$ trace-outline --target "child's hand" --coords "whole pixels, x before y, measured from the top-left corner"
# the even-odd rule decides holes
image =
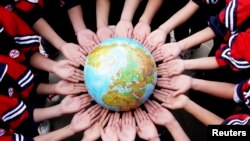
[[[120,127],[118,131],[118,136],[120,140],[121,141],[134,141],[136,136],[136,127],[135,120],[132,116],[132,113],[130,112],[125,112],[124,114],[123,112],[122,119],[120,121]]]
[[[160,125],[164,126],[174,121],[176,121],[175,117],[172,114],[172,113],[163,107],[158,103],[156,101],[152,101],[148,100],[145,104],[145,108],[147,109],[148,113],[149,116],[152,121],[157,124]]]
[[[164,77],[162,78],[158,78],[157,83],[157,85],[163,88],[170,89],[176,91],[173,94],[174,96],[185,93],[191,88],[192,82],[192,78],[190,76],[184,75],[177,75],[179,76],[174,76],[171,78]]]
[[[91,107],[86,111],[84,113],[84,110],[81,111],[75,114],[69,126],[70,129],[75,133],[82,131],[86,129],[100,118],[101,107],[97,105],[95,105]]]
[[[141,21],[139,21],[134,28],[133,33],[133,39],[137,40],[138,41],[143,44],[143,43],[146,38],[150,33],[151,32],[151,28],[148,23]]]
[[[169,61],[178,57],[178,56],[181,52],[181,48],[179,44],[177,43],[179,42],[174,42],[176,43],[168,43],[158,47],[157,48],[152,54],[156,62],[160,61],[164,61],[165,62]]]
[[[171,95],[167,95],[167,100],[163,103],[161,105],[167,108],[174,109],[181,109],[185,107],[187,105],[190,100],[186,95],[181,95],[175,96]]]
[[[163,63],[158,66],[157,71],[158,75],[164,76],[171,77],[175,75],[180,75],[185,69],[185,67],[184,60],[180,59],[175,59],[173,60],[172,60],[168,62]]]
[[[97,35],[100,41],[103,41],[108,39],[114,37],[114,33],[115,34],[113,30],[111,28],[107,27],[100,27],[102,28],[98,28],[97,33]]]
[[[55,94],[68,95],[78,94],[80,93],[87,92],[87,88],[86,90],[85,84],[81,83],[75,83],[63,80],[61,80],[55,84]]]
[[[159,140],[159,137],[158,132],[154,124],[150,119],[146,113],[147,112],[143,111],[139,108],[137,109],[136,109],[134,113],[136,122],[138,126],[139,129],[137,133],[138,133],[139,137],[145,140],[151,140],[156,139],[154,140]]]
[[[63,45],[60,48],[60,50],[66,58],[76,63],[76,64],[84,66],[86,59],[87,52],[82,49],[79,45],[72,43],[67,43]]]
[[[114,113],[116,114],[111,114],[111,116],[109,120],[108,124],[105,128],[105,131],[102,126],[103,125],[99,125],[100,130],[101,134],[101,137],[103,141],[117,141],[119,140],[118,136],[117,131],[119,127],[119,123],[120,117],[119,113]]]
[[[79,31],[76,33],[78,42],[79,44],[83,49],[84,50],[86,51],[84,52],[90,53],[100,42],[96,34],[92,31],[88,29],[84,29],[80,31]]]
[[[132,23],[130,21],[124,20],[120,20],[116,26],[115,31],[115,36],[121,37],[130,38],[132,37],[133,27]]]
[[[159,46],[163,45],[165,42],[167,35],[164,31],[160,29],[156,29],[147,36],[144,42],[144,46],[151,52],[152,52]]]
[[[78,96],[67,96],[62,100],[60,104],[60,108],[63,114],[65,114],[74,113],[79,111],[83,109],[84,108],[85,108],[91,104],[92,99],[89,95],[85,94]]]
[[[106,125],[109,119],[111,114],[109,114],[109,111],[105,109],[102,109],[101,116],[100,120],[97,122],[96,122],[93,124],[88,128],[84,131],[84,133],[82,141],[94,141],[100,138],[101,135],[99,127],[100,124],[103,128]]]
[[[153,96],[158,100],[161,102],[163,102],[163,103],[167,101],[168,95],[173,95],[173,94],[175,91],[167,89],[159,89],[161,90],[155,89],[153,93]]]
[[[52,68],[51,72],[55,74],[61,78],[68,81],[75,82],[83,81],[83,71],[78,69],[79,65],[78,65],[75,63],[69,60],[61,60],[57,62],[56,63]]]

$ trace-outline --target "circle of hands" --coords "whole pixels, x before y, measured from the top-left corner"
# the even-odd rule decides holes
[[[146,23],[140,21],[134,28],[131,22],[121,20],[116,27],[105,27],[99,28],[96,34],[87,28],[76,33],[79,45],[71,43],[67,43],[61,46],[62,53],[67,58],[64,60],[58,61],[51,71],[62,79],[55,84],[55,94],[59,94],[67,96],[59,103],[62,114],[75,113],[69,127],[74,133],[85,130],[83,140],[96,140],[101,137],[102,140],[113,141],[134,141],[137,134],[141,138],[147,140],[159,140],[157,129],[155,125],[168,126],[175,122],[175,118],[168,109],[178,109],[183,108],[188,105],[189,100],[187,96],[183,95],[191,88],[192,82],[192,78],[181,73],[185,70],[185,62],[181,59],[177,59],[181,51],[181,46],[177,43],[168,43],[164,44],[167,34],[159,28],[152,32],[150,26]],[[91,105],[92,99],[88,94],[87,90],[84,83],[83,76],[84,72],[79,69],[80,65],[84,66],[86,60],[86,56],[101,42],[112,37],[120,37],[131,38],[141,43],[151,52],[153,57],[156,62],[161,62],[157,67],[157,75],[158,73],[157,85],[160,89],[155,89],[152,96],[158,101],[152,100],[154,101],[149,100],[144,104],[145,110],[138,108],[133,111],[131,111],[120,113],[112,113],[107,110],[102,108],[97,104],[93,106]]]

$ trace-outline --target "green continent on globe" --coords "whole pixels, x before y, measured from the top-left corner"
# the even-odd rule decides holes
[[[85,82],[90,94],[96,101],[104,107],[117,111],[125,111],[133,109],[137,107],[146,101],[152,93],[156,82],[156,66],[154,61],[152,57],[148,51],[140,44],[132,39],[120,38],[114,38],[108,42],[100,44],[88,57],[85,68]],[[91,77],[97,77],[94,79]],[[100,82],[97,82],[99,78]]]

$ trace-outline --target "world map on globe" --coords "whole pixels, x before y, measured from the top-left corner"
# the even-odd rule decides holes
[[[149,51],[140,43],[132,39],[126,38],[122,38],[119,37],[106,40],[98,45],[88,56],[85,64],[84,71],[84,78],[85,82],[88,92],[91,96],[97,103],[103,107],[113,111],[127,111],[136,108],[145,102],[151,95],[154,89],[157,80],[157,76],[156,65],[154,60]]]

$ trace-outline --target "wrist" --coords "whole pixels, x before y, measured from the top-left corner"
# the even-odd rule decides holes
[[[157,28],[161,30],[166,34],[167,34],[171,32],[171,29],[170,29],[166,27],[166,29],[164,26],[160,26]]]
[[[198,79],[194,78],[192,78],[191,89],[196,90],[198,90],[198,84],[200,84],[196,81],[200,81]]]
[[[86,29],[87,29],[86,26],[81,26],[83,27],[79,27],[75,29],[75,33],[77,36],[77,33]]]
[[[172,121],[165,124],[165,126],[168,130],[173,129],[175,129],[177,127],[178,123],[178,121],[176,120],[172,120]]]
[[[55,109],[57,110],[54,110],[58,112],[58,117],[62,116],[64,113],[62,107],[61,109],[61,104],[57,104],[56,106],[55,104]]]
[[[151,20],[150,19],[145,17],[146,16],[142,16],[139,20],[139,22],[141,22],[145,23],[149,25],[151,22]]]
[[[159,136],[156,136],[151,138],[147,141],[160,141],[160,140]]]
[[[86,139],[84,135],[83,134],[83,139],[82,137],[81,141],[93,141],[91,140]]]

